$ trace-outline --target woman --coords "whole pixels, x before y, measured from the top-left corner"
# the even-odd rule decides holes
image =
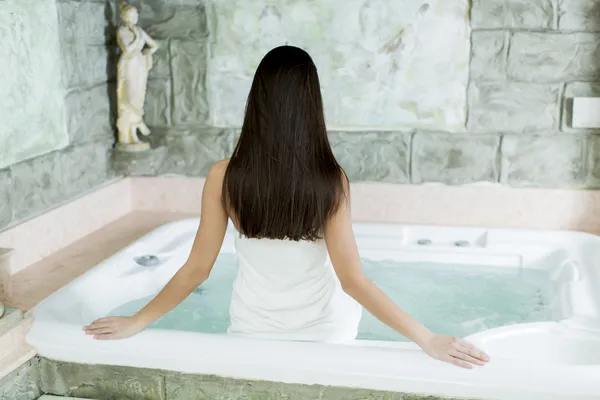
[[[486,364],[488,357],[465,341],[432,333],[397,306],[363,274],[350,219],[348,179],[332,154],[326,132],[318,75],[313,61],[306,52],[296,47],[284,46],[273,49],[265,56],[257,69],[248,99],[241,136],[231,159],[215,163],[207,177],[202,198],[202,218],[189,258],[185,264],[158,295],[144,308],[132,317],[102,318],[83,329],[100,340],[125,338],[136,334],[185,299],[198,285],[207,280],[221,247],[229,218],[240,233],[235,242],[239,268],[232,296],[230,333],[258,338],[313,341],[347,341],[355,339],[361,314],[360,304],[384,323],[415,342],[430,356],[466,368]],[[326,262],[328,253],[334,268]]]

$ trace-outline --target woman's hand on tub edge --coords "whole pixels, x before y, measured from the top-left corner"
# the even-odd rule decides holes
[[[489,361],[489,357],[464,340],[434,334],[402,309],[368,278],[364,273],[353,230],[349,199],[350,193],[348,183],[344,181],[346,192],[345,200],[334,215],[327,221],[324,234],[328,252],[335,272],[341,284],[343,290],[383,323],[419,345],[430,357],[465,368],[471,368],[475,365],[483,365]]]
[[[490,361],[489,356],[471,344],[459,338],[433,334],[429,338],[420,345],[424,352],[433,358],[450,363],[459,367],[470,369],[475,365],[479,366],[483,366]]]
[[[83,329],[86,334],[94,337],[94,339],[101,340],[111,340],[124,339],[135,335],[142,331],[147,326],[135,317],[107,317],[96,320],[89,325],[84,327]]]

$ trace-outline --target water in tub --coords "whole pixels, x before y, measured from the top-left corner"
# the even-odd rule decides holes
[[[463,337],[488,329],[516,323],[547,321],[551,319],[550,304],[550,282],[548,274],[542,271],[522,269],[425,263],[403,263],[392,261],[373,261],[363,258],[363,264],[366,274],[402,308],[431,329],[441,334]],[[156,328],[212,333],[225,333],[229,323],[229,303],[237,267],[235,254],[221,254],[218,259],[209,279],[177,307],[150,326]],[[365,311],[359,329],[359,339],[368,340],[401,341],[406,340]],[[126,304],[113,311],[110,315],[131,315],[143,307],[152,298],[144,298]]]

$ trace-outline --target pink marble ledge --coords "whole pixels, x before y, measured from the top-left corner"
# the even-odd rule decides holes
[[[390,222],[408,224],[421,224],[499,228],[564,230],[579,231],[596,234],[600,233],[600,191],[550,189],[512,188],[491,184],[462,186],[426,185],[394,185],[362,183],[352,185],[352,206],[353,218],[357,221]]]
[[[157,227],[172,221],[188,218],[193,215],[182,213],[133,212],[118,220],[98,230],[12,276],[12,292],[8,303],[24,311],[29,310],[38,304],[47,297],[74,279],[109,257],[121,249]]]
[[[351,185],[352,195],[352,213],[354,221],[508,228],[526,228],[581,231],[593,233],[600,233],[600,191],[525,189],[517,189],[494,185],[447,186],[443,185],[402,185],[379,183],[355,183]],[[15,227],[0,233],[0,248],[15,248],[8,273],[12,275],[38,262],[95,231],[135,211],[167,212],[184,213],[199,216],[204,178],[152,177],[124,179]]]
[[[600,233],[600,191],[549,189],[512,188],[491,184],[477,184],[461,186],[449,186],[438,184],[414,185],[404,185],[381,183],[352,183],[351,189],[352,218],[358,222],[369,222],[487,227],[494,228],[540,229],[581,231],[595,234]],[[164,177],[132,178],[133,209],[141,211],[164,211],[193,213],[200,214],[201,195],[204,182],[202,178]]]
[[[25,342],[25,338],[31,327],[33,321],[32,317],[28,316],[15,327],[0,337],[0,379],[6,376],[32,358],[36,355],[36,350]]]
[[[60,287],[148,231],[175,218],[199,217],[204,178],[166,177],[125,179],[0,234],[0,247],[15,248],[9,267],[0,268],[4,288],[11,292],[12,304],[27,310]],[[368,222],[509,228],[524,228],[583,231],[596,234],[600,232],[600,191],[524,189],[517,189],[494,185],[447,186],[443,185],[400,185],[380,183],[354,183],[351,187],[352,214],[355,221]]]
[[[199,216],[201,209],[201,200],[205,179],[201,178],[177,177],[140,177],[131,179],[132,191],[132,209],[139,211],[174,212],[195,213]]]
[[[0,248],[15,249],[12,255],[9,271],[11,275],[43,259],[98,229],[132,212],[131,183],[127,178],[104,187],[76,200],[1,232],[0,233]]]

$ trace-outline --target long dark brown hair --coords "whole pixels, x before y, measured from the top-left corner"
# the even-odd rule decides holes
[[[313,241],[322,238],[325,222],[338,210],[340,203],[345,197],[346,176],[333,155],[327,136],[319,80],[315,64],[307,52],[299,48],[291,46],[280,46],[267,53],[257,68],[248,98],[241,134],[225,173],[222,197],[230,216],[235,220],[241,233],[246,237]]]

